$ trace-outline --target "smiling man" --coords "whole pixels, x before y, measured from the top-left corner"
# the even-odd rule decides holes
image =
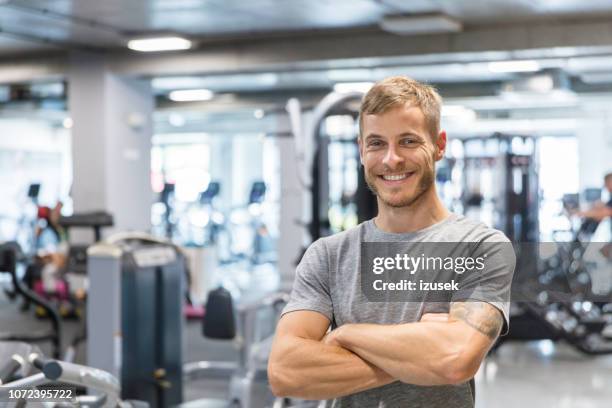
[[[405,77],[392,77],[375,84],[363,99],[360,114],[359,150],[368,185],[378,199],[378,213],[375,218],[344,232],[318,240],[311,245],[298,266],[291,298],[278,325],[268,368],[270,384],[275,395],[314,400],[328,400],[326,405],[337,407],[470,407],[474,405],[473,377],[493,343],[507,325],[511,283],[514,266],[514,254],[497,257],[493,250],[487,270],[475,280],[464,279],[462,288],[434,302],[421,292],[404,294],[403,301],[370,301],[363,291],[360,260],[363,246],[372,243],[442,243],[460,246],[464,243],[509,243],[502,233],[447,211],[437,194],[435,184],[435,163],[443,158],[447,140],[445,132],[440,130],[441,99],[433,88]]]

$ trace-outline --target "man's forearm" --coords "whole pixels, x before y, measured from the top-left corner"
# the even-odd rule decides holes
[[[612,208],[604,205],[600,205],[589,210],[578,212],[578,216],[579,215],[586,218],[590,218],[595,220],[600,221],[607,217],[612,216]]]
[[[464,379],[463,362],[470,359],[478,362],[478,357],[464,355],[462,345],[469,341],[469,338],[456,338],[448,328],[450,323],[421,322],[395,325],[358,324],[343,326],[337,335],[336,339],[340,345],[358,355],[367,361],[384,370],[393,377],[405,382],[418,385],[436,385],[456,383],[460,382]]]
[[[285,338],[282,343],[274,347],[268,370],[269,379],[273,392],[277,395],[316,400],[329,399],[351,394],[384,385],[395,381],[389,374],[351,352],[338,346],[325,344],[318,341],[294,337],[289,339]]]

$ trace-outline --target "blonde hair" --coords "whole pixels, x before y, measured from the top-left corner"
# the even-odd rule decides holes
[[[434,87],[403,76],[394,76],[382,80],[376,83],[363,98],[359,115],[359,134],[361,138],[363,134],[363,115],[384,113],[398,106],[408,104],[420,108],[425,118],[427,128],[431,135],[434,141],[437,139],[440,128],[440,115],[442,99]]]

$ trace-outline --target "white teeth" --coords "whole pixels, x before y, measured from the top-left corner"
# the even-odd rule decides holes
[[[393,175],[384,175],[383,177],[385,180],[392,181],[402,180],[408,176],[408,173],[403,173],[405,174]]]

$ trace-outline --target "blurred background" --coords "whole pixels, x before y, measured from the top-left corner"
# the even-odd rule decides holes
[[[47,355],[106,369],[119,377],[123,398],[147,400],[152,406],[170,406],[189,401],[195,406],[273,406],[264,371],[269,337],[303,251],[314,240],[355,226],[377,214],[375,200],[365,187],[356,144],[360,98],[376,80],[400,74],[434,85],[443,97],[442,126],[450,138],[446,156],[437,166],[437,189],[448,208],[499,229],[536,253],[518,274],[517,286],[530,289],[530,302],[513,302],[511,332],[497,345],[477,375],[476,407],[513,407],[519,404],[567,407],[608,407],[612,396],[612,271],[611,262],[612,144],[612,2],[601,0],[334,0],[145,0],[96,2],[88,0],[4,0],[0,2],[0,234],[3,256],[0,326],[1,338],[35,344]],[[128,270],[173,265],[182,271],[156,289],[122,277]],[[143,374],[123,363],[125,352],[140,348],[150,368]],[[162,292],[175,283],[181,310],[170,310]],[[182,351],[165,362],[152,362],[160,349],[174,346]],[[143,323],[167,315],[155,329]],[[143,315],[128,305],[142,300]]]

